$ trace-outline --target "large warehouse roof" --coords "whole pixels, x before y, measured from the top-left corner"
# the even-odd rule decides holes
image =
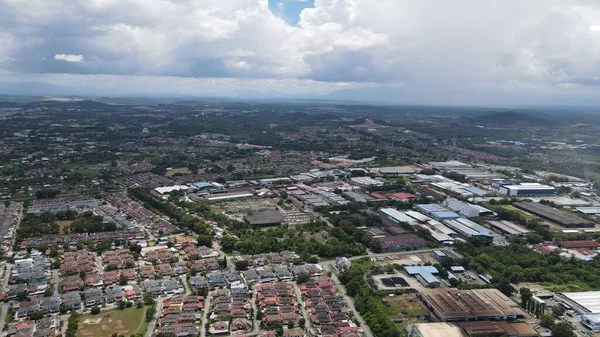
[[[579,311],[584,311],[587,313],[596,314],[600,314],[600,291],[590,291],[586,292],[573,292],[563,293],[557,294],[557,297],[562,300],[566,300],[566,302]],[[576,307],[579,306],[579,308]]]
[[[443,320],[453,319],[457,320],[485,318],[492,317],[502,319],[506,319],[506,317],[514,317],[523,316],[524,312],[520,309],[518,305],[496,289],[460,290],[452,288],[440,288],[436,289],[425,289],[420,291],[420,296],[427,305]]]
[[[266,210],[268,211],[263,211],[245,215],[244,218],[250,225],[257,226],[273,225],[280,224],[283,220],[282,214],[277,211]]]
[[[521,209],[528,211],[555,222],[566,227],[590,227],[594,226],[594,222],[569,214],[545,205],[540,204],[531,202],[517,202],[512,205]]]
[[[417,222],[416,221],[416,220],[397,210],[393,208],[382,208],[381,207],[380,212],[392,219],[398,222],[413,223]]]

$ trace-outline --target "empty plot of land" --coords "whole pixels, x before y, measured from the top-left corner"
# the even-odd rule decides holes
[[[88,314],[81,316],[78,331],[78,337],[108,337],[115,333],[127,336],[143,331],[146,323],[145,318],[146,307],[142,308],[130,308],[123,310],[113,310],[102,312],[97,315],[92,315]]]
[[[407,325],[419,322],[424,322],[423,318],[428,314],[426,309],[425,309],[417,298],[415,294],[404,294],[391,297],[382,298],[382,301],[386,307],[386,313],[394,322],[399,332]]]

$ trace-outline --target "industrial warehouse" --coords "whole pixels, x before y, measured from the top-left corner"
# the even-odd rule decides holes
[[[595,332],[600,332],[600,291],[591,291],[587,292],[577,292],[559,293],[554,295],[555,300],[564,305],[567,309],[571,309],[581,316],[581,321],[583,325]]]
[[[520,183],[522,184],[510,185],[504,185],[500,184],[498,190],[502,194],[513,197],[530,196],[540,196],[551,195],[555,194],[555,188],[551,186],[539,184],[540,183]]]
[[[418,294],[424,305],[442,322],[451,321],[493,320],[497,321],[512,320],[525,316],[521,308],[498,290],[494,289],[462,290],[451,288],[438,288],[436,289],[424,289]]]
[[[515,202],[513,206],[532,213],[549,220],[554,222],[564,227],[594,227],[595,223],[591,221],[566,213],[548,206],[536,203],[530,202]]]

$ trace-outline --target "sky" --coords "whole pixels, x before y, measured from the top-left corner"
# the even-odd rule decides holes
[[[292,96],[318,96],[342,90],[333,97],[350,97],[400,103],[437,104],[600,104],[600,2],[591,0],[427,0],[52,0],[0,0],[0,82],[41,82],[85,89],[92,92],[198,95],[233,93],[245,91],[277,92]]]

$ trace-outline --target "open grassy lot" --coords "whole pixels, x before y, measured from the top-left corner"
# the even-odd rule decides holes
[[[218,213],[225,212],[229,216],[237,220],[243,220],[244,215],[248,214],[250,212],[255,212],[263,210],[277,210],[277,201],[279,200],[274,198],[270,199],[265,199],[252,198],[248,199],[239,200],[220,202],[216,204],[212,210]]]
[[[185,168],[175,168],[167,172],[166,176],[172,176],[176,174],[191,174],[191,171],[184,167]]]
[[[419,321],[419,317],[424,316],[428,314],[425,308],[421,304],[415,294],[405,294],[401,295],[397,295],[393,297],[386,296],[381,299],[385,306],[387,315],[393,320],[399,332],[402,331],[406,325],[407,325],[424,321]],[[403,322],[399,321],[403,319]]]
[[[86,314],[82,315],[79,319],[78,337],[109,337],[115,332],[120,335],[122,334],[126,336],[140,332],[144,332],[146,328],[145,314],[147,307],[141,308],[132,307],[124,310],[116,310],[104,311],[97,315]]]

